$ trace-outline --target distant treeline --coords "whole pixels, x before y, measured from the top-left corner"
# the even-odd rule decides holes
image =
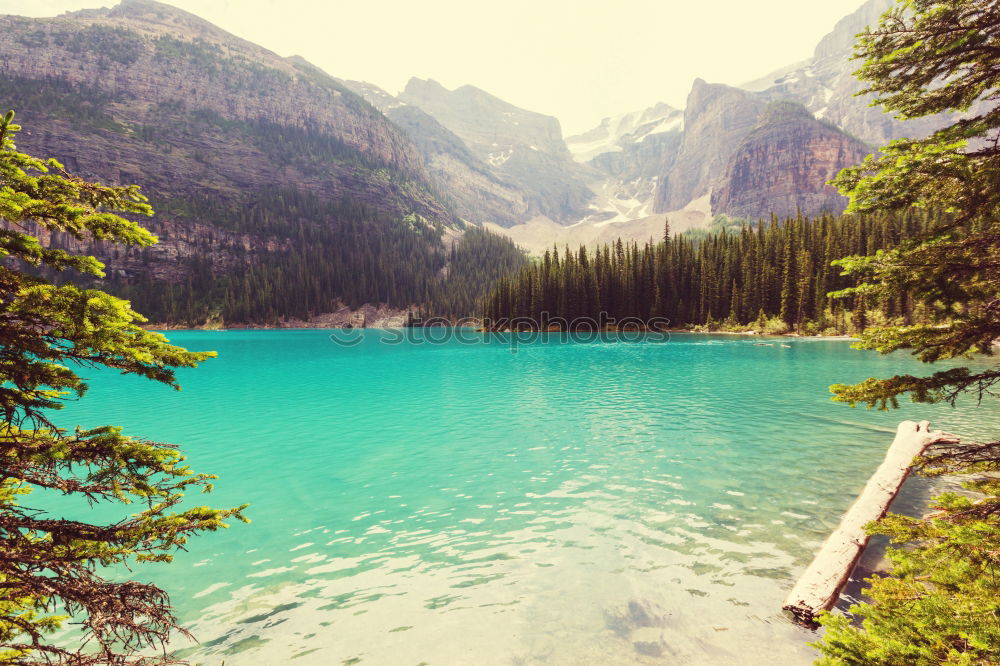
[[[667,227],[661,242],[604,245],[592,251],[582,247],[575,251],[554,249],[513,277],[501,279],[483,303],[484,325],[490,329],[506,329],[516,317],[515,328],[544,328],[582,318],[599,321],[601,313],[614,320],[668,319],[672,327],[714,330],[755,329],[767,333],[840,334],[862,331],[872,318],[910,321],[920,317],[905,296],[875,303],[861,297],[831,298],[828,293],[856,285],[856,278],[842,276],[832,260],[886,249],[929,228],[933,221],[929,214],[914,213],[904,216],[840,216],[800,217],[706,234],[684,234],[672,238]]]
[[[381,234],[369,236],[360,224],[352,229],[332,231],[305,228],[289,249],[261,256],[241,270],[216,275],[205,258],[191,260],[189,276],[178,284],[145,277],[135,280],[115,279],[106,287],[115,294],[128,299],[153,322],[180,325],[200,325],[214,320],[228,324],[271,324],[287,318],[304,319],[333,310],[340,301],[354,308],[364,303],[382,303],[401,308],[415,306],[421,311],[447,317],[462,317],[473,313],[495,277],[517,271],[525,255],[507,240],[476,228],[468,229],[463,240],[448,252],[429,243],[415,243],[412,236],[383,228]],[[367,236],[355,246],[340,245],[337,238]]]
[[[267,232],[282,245],[278,249],[249,251],[228,246],[226,253],[236,253],[235,266],[221,271],[212,261],[211,238],[200,241],[206,245],[183,268],[184,280],[173,282],[148,276],[113,276],[104,287],[129,300],[154,322],[196,326],[214,319],[230,324],[267,324],[291,317],[303,319],[332,310],[338,300],[354,308],[364,303],[383,303],[397,307],[420,306],[423,310],[444,316],[464,316],[472,313],[495,280],[517,272],[526,262],[524,254],[509,240],[471,226],[451,245],[442,242],[444,228],[415,215],[398,220],[356,202],[330,203],[302,191],[273,189],[255,193],[253,206],[233,210],[222,200],[189,199],[183,212],[180,202],[158,207],[176,215],[215,222],[218,226]]]

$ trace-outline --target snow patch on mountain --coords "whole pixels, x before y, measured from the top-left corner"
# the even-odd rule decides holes
[[[504,164],[513,155],[514,149],[512,148],[502,151],[488,153],[487,160],[493,167],[498,167]]]
[[[646,217],[652,214],[652,212],[657,177],[647,178],[637,178],[627,182],[619,179],[609,178],[592,185],[595,197],[589,206],[591,212],[576,224],[591,224],[598,228],[607,225]]]
[[[683,129],[683,112],[663,103],[659,103],[649,108],[603,119],[598,126],[584,133],[566,138],[567,146],[577,162],[586,163],[604,153],[623,151],[625,145],[641,142],[647,135]]]

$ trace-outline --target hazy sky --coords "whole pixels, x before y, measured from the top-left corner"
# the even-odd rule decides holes
[[[604,117],[642,108],[661,100],[682,108],[693,79],[740,84],[809,57],[820,38],[841,18],[862,5],[864,0],[508,0],[488,2],[473,0],[170,0],[169,4],[188,10],[236,34],[285,56],[299,54],[338,78],[368,80],[396,94],[411,76],[433,78],[450,89],[470,83],[521,107],[558,116],[567,135],[589,129]],[[68,10],[116,4],[115,0],[0,0],[0,14],[52,16]]]

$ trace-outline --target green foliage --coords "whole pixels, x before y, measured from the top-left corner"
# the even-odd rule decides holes
[[[863,213],[920,209],[944,211],[929,229],[887,251],[852,256],[838,262],[846,272],[865,281],[840,293],[859,299],[905,298],[924,313],[920,324],[872,326],[857,346],[886,353],[906,348],[925,363],[992,353],[992,342],[1000,336],[1000,151],[996,139],[1000,130],[1000,18],[996,3],[973,0],[903,0],[883,16],[878,27],[862,34],[855,53],[866,60],[859,73],[885,109],[907,119],[947,111],[968,111],[968,115],[922,140],[898,139],[860,166],[843,171],[836,182],[851,199],[849,211]],[[819,646],[825,664],[994,664],[1000,661],[1000,471],[1000,442],[935,449],[917,463],[917,469],[932,475],[963,475],[968,494],[946,494],[935,498],[934,514],[920,520],[891,515],[871,527],[874,532],[889,535],[896,546],[887,553],[894,565],[891,576],[868,579],[871,602],[852,607],[851,612],[864,621],[856,627],[845,617],[826,615],[822,620],[828,631]],[[953,402],[967,393],[979,400],[996,396],[1000,366],[955,368],[922,377],[903,375],[832,387],[836,400],[889,408],[905,395],[918,402]]]
[[[765,335],[783,335],[789,332],[789,325],[778,316],[773,316],[766,319],[761,327],[754,329]]]
[[[146,50],[146,43],[140,34],[121,27],[92,24],[82,30],[71,32],[61,41],[66,49],[73,53],[93,52],[98,54],[98,67],[105,69],[109,68],[111,63],[128,66],[136,62]]]
[[[0,99],[5,104],[19,109],[24,114],[30,116],[37,114],[70,121],[77,127],[82,128],[103,129],[121,132],[125,131],[124,126],[114,120],[107,108],[115,100],[111,95],[84,84],[74,84],[63,79],[51,78],[39,80],[4,75],[0,80]]]
[[[936,449],[916,461],[916,467],[927,476],[983,474],[963,484],[971,493],[947,493],[935,498],[931,517],[919,519],[891,514],[869,528],[873,534],[887,535],[893,543],[910,545],[888,549],[887,555],[893,566],[891,575],[871,577],[866,593],[873,601],[851,607],[852,614],[863,621],[859,628],[845,615],[825,615],[821,621],[827,630],[822,642],[817,645],[824,655],[819,664],[912,664],[929,666],[939,664],[995,664],[1000,653],[1000,579],[996,575],[1000,565],[1000,531],[997,518],[1000,513],[1000,443],[951,446]]]
[[[224,59],[221,47],[197,37],[193,41],[182,40],[170,35],[160,35],[154,41],[154,57],[159,60],[166,61],[177,59],[185,60],[202,71],[215,70]]]
[[[475,313],[487,291],[499,280],[516,273],[527,263],[524,253],[506,237],[501,237],[478,227],[468,226],[461,240],[452,246],[446,266],[446,278],[434,287],[426,307],[430,312],[439,315],[467,316]]]
[[[179,39],[170,35],[161,35],[154,40],[154,58],[163,66],[174,66],[181,62],[202,77],[219,79],[227,89],[250,94],[263,94],[271,91],[276,87],[290,83],[292,79],[290,74],[255,62],[240,54],[226,54],[221,46],[198,37],[190,41]]]
[[[165,562],[197,532],[222,528],[228,518],[243,520],[242,509],[178,508],[186,491],[209,491],[211,476],[192,472],[174,447],[127,436],[114,426],[66,431],[52,421],[48,411],[61,408],[64,399],[84,397],[88,387],[76,370],[104,366],[176,387],[174,368],[194,366],[214,354],[189,352],[140,327],[146,320],[125,302],[101,291],[51,283],[36,275],[40,270],[102,277],[103,265],[94,258],[43,245],[38,235],[58,232],[77,238],[145,248],[158,240],[134,221],[117,214],[148,215],[153,212],[136,186],[106,187],[73,177],[55,160],[42,161],[16,151],[12,137],[20,130],[9,112],[0,123],[0,257],[0,384],[0,553],[0,663],[126,664],[137,651],[162,645],[177,628],[166,594],[155,585],[105,580],[98,567],[131,562]],[[135,512],[107,525],[57,518],[30,503],[38,489],[77,497],[92,504],[136,504]],[[83,634],[80,648],[48,642],[47,635],[69,617],[80,623]]]
[[[894,297],[902,294],[925,308],[926,325],[875,328],[865,335],[860,345],[884,353],[907,348],[925,362],[962,357],[972,353],[991,354],[991,343],[1000,333],[1000,149],[994,139],[1000,129],[1000,16],[987,5],[969,0],[908,0],[887,13],[878,28],[861,35],[857,54],[867,59],[859,73],[886,108],[908,118],[946,111],[968,111],[978,99],[977,111],[922,140],[899,139],[860,166],[843,171],[836,182],[851,199],[849,211],[861,212],[917,209],[946,211],[931,229],[889,251],[849,257],[839,262],[846,272],[866,279],[862,285],[842,293],[870,298]],[[922,400],[948,397],[939,390],[950,381],[939,374],[926,378],[901,378],[851,387],[836,387],[838,399],[884,406],[906,392]],[[983,396],[1000,380],[1000,369],[990,369],[965,378],[951,377],[964,388],[976,385]]]
[[[891,576],[870,578],[866,593],[874,602],[852,607],[852,613],[864,622],[860,628],[853,626],[847,616],[828,615],[822,620],[827,632],[819,646],[824,655],[818,664],[883,664],[888,665],[995,664],[1000,653],[1000,579],[996,575],[1000,562],[1000,531],[995,520],[988,517],[987,510],[998,510],[995,501],[990,508],[968,497],[947,493],[936,498],[936,508],[942,517],[920,520],[891,514],[872,529],[872,533],[888,535],[896,544],[920,540],[917,548],[889,548],[887,555],[893,566]],[[950,519],[964,514],[971,517],[961,520]],[[988,491],[995,495],[1000,488],[994,487]]]

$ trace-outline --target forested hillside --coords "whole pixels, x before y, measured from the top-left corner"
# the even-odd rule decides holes
[[[617,243],[589,251],[584,246],[575,251],[554,249],[513,278],[501,280],[484,303],[483,314],[487,329],[506,330],[512,318],[524,318],[515,327],[546,329],[557,316],[570,323],[581,317],[597,321],[602,312],[612,319],[637,318],[646,322],[652,317],[667,318],[671,327],[751,328],[772,333],[794,331],[805,334],[858,332],[873,319],[911,319],[920,315],[903,295],[874,303],[858,296],[848,299],[831,298],[828,293],[856,285],[856,278],[846,277],[830,262],[850,255],[873,254],[929,228],[931,216],[914,213],[904,216],[800,217],[732,230],[672,237],[667,229],[663,241],[642,245]]]
[[[501,277],[516,272],[526,261],[524,253],[508,240],[472,226],[446,250],[439,242],[441,231],[420,217],[409,217],[403,223],[374,214],[344,217],[345,221],[335,226],[312,223],[309,218],[297,218],[289,225],[287,246],[247,265],[245,270],[220,276],[213,275],[210,263],[199,256],[188,260],[185,280],[170,283],[150,277],[113,283],[115,293],[136,303],[152,321],[181,325],[199,325],[209,321],[220,325],[274,324],[288,318],[306,321],[314,316],[334,310],[341,304],[354,308],[366,303],[383,303],[402,308],[415,306],[439,316],[464,316],[474,312],[489,285]],[[340,209],[316,209],[318,215],[336,215]]]
[[[108,267],[101,287],[128,297],[155,322],[186,325],[213,319],[232,324],[261,324],[329,312],[335,303],[383,303],[402,308],[420,304],[447,314],[467,314],[492,275],[519,264],[520,254],[513,245],[474,234],[463,240],[465,226],[438,191],[412,141],[377,110],[333,78],[300,58],[285,58],[229,34],[191,14],[152,0],[128,0],[111,9],[87,10],[49,19],[0,17],[0,108],[16,110],[24,129],[18,147],[35,156],[59,159],[73,175],[110,184],[140,184],[157,214],[143,223],[160,238],[153,247],[123,249],[58,233],[45,236],[46,244],[98,257]],[[460,287],[447,277],[449,260],[479,255],[484,267]]]

